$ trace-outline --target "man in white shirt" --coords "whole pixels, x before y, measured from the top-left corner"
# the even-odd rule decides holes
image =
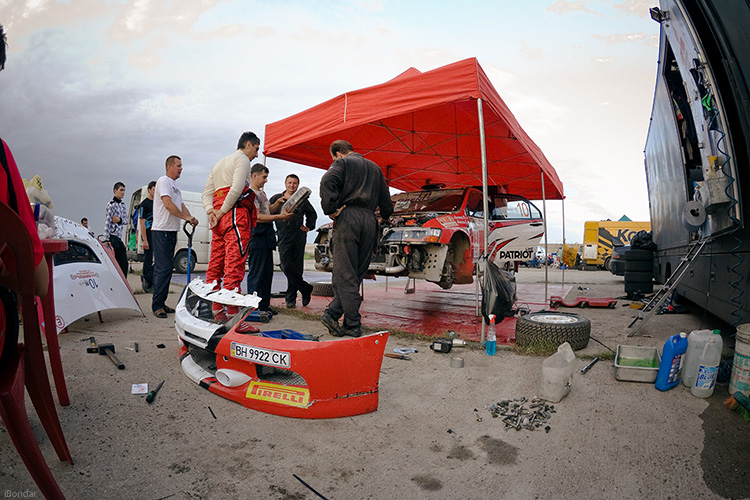
[[[251,235],[251,229],[255,222],[254,193],[248,187],[250,176],[251,160],[257,158],[261,140],[252,132],[243,132],[239,139],[236,151],[218,161],[213,167],[209,175],[202,194],[202,204],[208,215],[212,231],[210,258],[206,276],[206,283],[217,282],[216,288],[240,291],[242,280],[245,274],[245,266]],[[215,319],[224,322],[239,312],[238,306],[227,306],[225,313],[223,304],[214,303],[212,308]],[[258,331],[258,329],[248,324],[243,331]]]
[[[182,170],[182,161],[179,156],[172,155],[166,159],[166,174],[157,180],[154,198],[152,236],[154,264],[154,275],[152,307],[155,316],[159,318],[167,318],[167,312],[173,313],[174,309],[165,305],[171,280],[177,235],[182,220],[189,221],[193,226],[197,226],[198,222],[196,218],[192,216],[183,202],[181,192],[174,182],[180,177]]]

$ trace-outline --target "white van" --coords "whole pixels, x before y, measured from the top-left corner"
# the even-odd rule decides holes
[[[186,191],[182,191],[183,202],[190,212],[199,222],[195,230],[192,241],[191,266],[191,273],[197,263],[207,264],[209,259],[211,234],[209,228],[207,215],[203,208],[201,200],[201,193]],[[138,207],[141,201],[148,196],[147,185],[133,191],[129,206],[129,218],[126,230],[126,244],[129,260],[142,261],[144,251],[137,237],[138,223]],[[187,237],[183,229],[184,223],[177,235],[177,242],[175,250],[174,265],[175,271],[183,274],[187,273],[188,247]]]

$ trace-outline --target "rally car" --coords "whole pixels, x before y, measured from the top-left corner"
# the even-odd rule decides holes
[[[476,263],[480,258],[483,248],[483,219],[484,211],[482,191],[475,188],[434,189],[427,187],[423,190],[393,194],[394,212],[390,220],[382,225],[379,242],[369,268],[370,273],[389,276],[406,276],[436,283],[445,290],[456,284],[472,283]],[[494,186],[489,196],[489,235],[488,258],[504,269],[516,270],[520,262],[532,259],[543,232],[543,220],[541,212],[526,198],[506,193]],[[327,224],[318,229],[315,251],[316,270],[331,271],[334,264],[330,244],[334,224]]]

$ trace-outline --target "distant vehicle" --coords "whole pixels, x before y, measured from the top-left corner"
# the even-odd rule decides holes
[[[480,190],[473,188],[439,189],[435,188],[392,195],[394,210],[390,224],[381,228],[380,240],[369,268],[370,273],[389,276],[405,276],[434,282],[446,290],[457,284],[472,283],[475,266],[483,249],[483,196]],[[543,231],[542,213],[527,199],[516,195],[494,192],[489,197],[489,236],[488,255],[491,260],[505,269],[517,270],[519,263],[533,258]],[[331,271],[333,267],[333,257],[329,247],[333,224],[326,224],[318,229],[315,252],[316,270]]]
[[[654,268],[656,282],[664,283],[686,256],[692,243],[702,239],[711,238],[676,287],[677,293],[733,325],[750,321],[750,305],[747,282],[750,277],[750,180],[747,167],[750,162],[750,53],[747,49],[747,29],[750,24],[750,3],[721,0],[661,0],[659,7],[650,8],[651,18],[660,23],[660,41],[654,100],[644,152],[653,239],[657,247]]]
[[[196,263],[207,264],[209,259],[211,235],[208,225],[208,219],[201,200],[201,193],[186,191],[182,191],[183,202],[194,217],[200,222],[195,229],[192,242],[191,271],[195,268]],[[142,262],[144,250],[137,237],[138,225],[138,207],[141,201],[148,196],[147,186],[143,186],[132,193],[128,211],[129,217],[126,229],[125,240],[128,251],[128,260]],[[177,234],[177,243],[175,249],[174,268],[176,272],[183,274],[187,273],[188,250],[187,237],[183,231],[181,223],[180,229]]]
[[[594,266],[601,269],[610,269],[609,262],[612,256],[613,247],[629,244],[634,235],[642,230],[650,231],[651,227],[650,222],[621,221],[587,221],[584,225],[583,253],[584,269],[590,269]]]
[[[614,275],[620,276],[624,276],[625,272],[625,252],[631,249],[630,245],[622,245],[614,247],[611,255],[611,259],[607,263],[606,268]]]

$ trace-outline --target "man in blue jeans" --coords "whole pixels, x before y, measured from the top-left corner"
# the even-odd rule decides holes
[[[273,223],[280,220],[286,221],[292,217],[293,213],[289,212],[280,212],[283,205],[287,199],[286,195],[279,197],[272,205],[263,189],[268,179],[269,169],[262,164],[257,163],[251,166],[251,182],[250,187],[255,193],[255,201],[257,217],[257,222],[252,231],[248,261],[247,291],[248,295],[256,292],[261,299],[258,307],[260,311],[275,313],[270,307],[271,290],[273,277],[273,250],[276,246],[276,238]]]
[[[167,318],[167,313],[173,313],[174,309],[164,304],[167,298],[173,270],[174,254],[177,236],[182,220],[188,221],[194,226],[198,225],[197,219],[192,216],[183,202],[181,192],[174,182],[180,177],[182,170],[182,162],[179,156],[172,155],[166,159],[166,175],[159,178],[156,184],[153,207],[153,218],[152,235],[154,266],[152,308],[154,315],[159,318]]]

